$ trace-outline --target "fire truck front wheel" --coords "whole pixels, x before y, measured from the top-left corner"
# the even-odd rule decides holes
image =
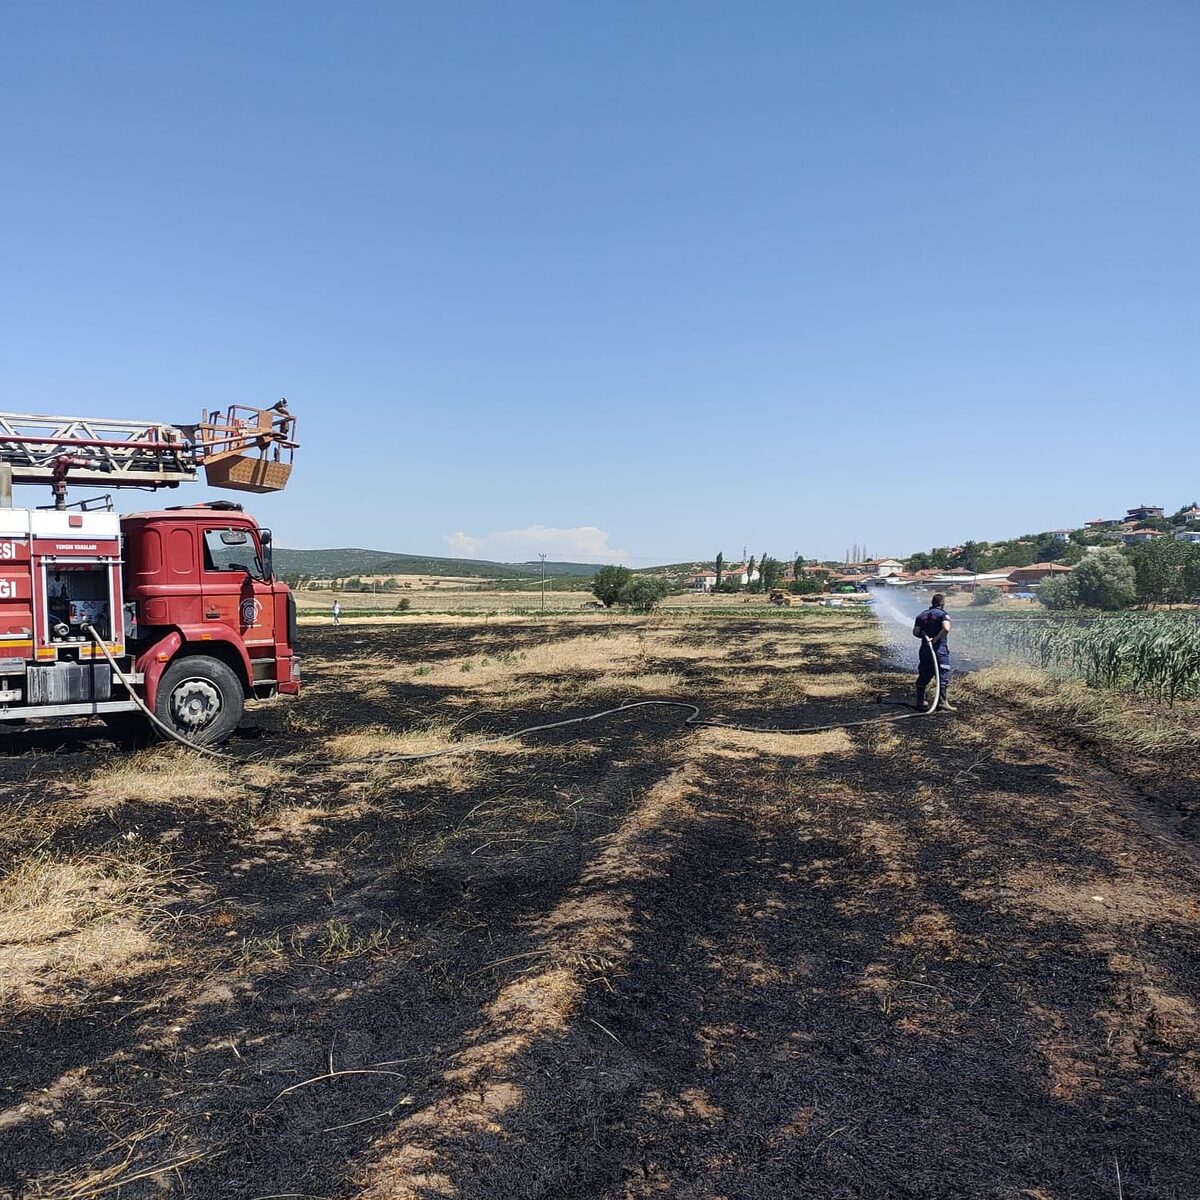
[[[157,718],[185,738],[199,744],[216,744],[228,739],[240,722],[244,707],[244,694],[240,680],[228,665],[217,659],[199,654],[177,659],[168,666],[159,681],[154,709]]]

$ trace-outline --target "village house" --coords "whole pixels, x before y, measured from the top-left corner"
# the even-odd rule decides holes
[[[1196,544],[1200,545],[1200,530],[1180,530],[1175,533],[1175,540],[1192,544]]]
[[[964,588],[972,591],[976,588],[982,586],[996,587],[1003,591],[1007,589],[1010,581],[1011,568],[1001,568],[994,571],[978,573],[964,572],[956,572],[952,575],[948,574],[934,579],[935,584],[943,584],[949,588]]]
[[[1136,526],[1140,522],[1150,519],[1163,519],[1165,515],[1161,506],[1141,506],[1129,509],[1123,523],[1127,525],[1132,524]]]
[[[1051,576],[1061,575],[1070,573],[1072,568],[1061,564],[1051,563],[1040,563],[1014,569],[1008,573],[1008,582],[1016,590],[1027,590],[1036,586]]]
[[[1096,519],[1085,522],[1084,528],[1088,530],[1098,531],[1115,528],[1123,523],[1118,519]]]
[[[760,573],[756,565],[752,571],[747,571],[746,564],[729,564],[724,566],[722,573],[722,582],[736,582],[743,586],[760,579]],[[695,570],[688,580],[688,588],[693,591],[706,592],[714,590],[717,585],[716,571],[704,568]]]
[[[1122,535],[1122,541],[1126,546],[1130,546],[1152,541],[1163,536],[1162,532],[1157,530],[1140,528],[1135,528]]]

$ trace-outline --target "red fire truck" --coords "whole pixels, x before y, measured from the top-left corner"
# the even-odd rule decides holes
[[[66,482],[156,489],[196,480],[202,467],[210,486],[261,493],[280,490],[289,479],[296,423],[283,401],[270,410],[234,406],[188,426],[0,413],[0,722],[97,717],[129,731],[153,725],[145,710],[175,734],[197,743],[220,743],[239,725],[245,700],[299,692],[295,601],[289,589],[272,575],[271,534],[230,500],[118,516],[109,497],[68,505]],[[54,489],[54,506],[35,510],[11,507],[11,483],[47,483]]]

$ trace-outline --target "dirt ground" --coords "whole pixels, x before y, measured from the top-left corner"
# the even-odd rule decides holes
[[[793,617],[414,621],[303,630],[306,691],[298,702],[258,708],[233,744],[237,769],[161,748],[129,759],[92,728],[14,733],[0,752],[0,1040],[0,1196],[62,1200],[158,1197],[398,1199],[856,1197],[1195,1200],[1200,1194],[1200,782],[1195,756],[1126,762],[976,690],[959,688],[959,713],[805,737],[683,729],[681,712],[654,708],[450,758],[383,766],[347,761],[392,750],[430,749],[635,698],[690,698],[714,715],[786,726],[881,714],[880,695],[907,696],[909,682],[883,664],[868,616],[831,611]]]

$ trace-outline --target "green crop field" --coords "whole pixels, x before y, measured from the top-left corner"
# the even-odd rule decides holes
[[[1163,613],[1148,616],[1129,614],[1083,619],[1068,616],[1050,619],[993,619],[974,622],[967,637],[981,647],[1022,658],[1049,669],[1069,673],[1094,686],[1140,694],[1168,703],[1200,697],[1200,619],[1191,614]]]

